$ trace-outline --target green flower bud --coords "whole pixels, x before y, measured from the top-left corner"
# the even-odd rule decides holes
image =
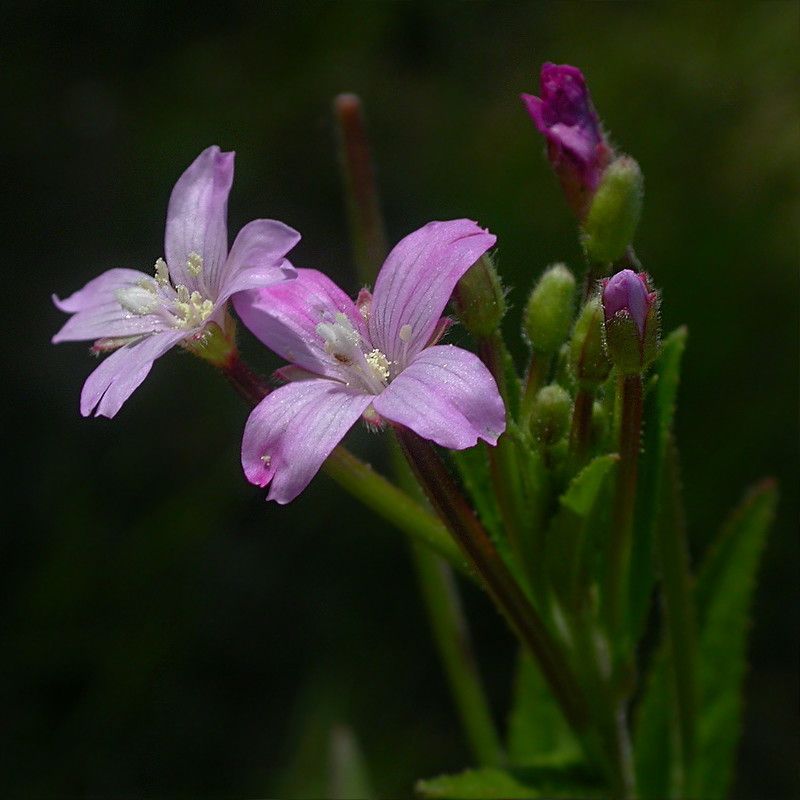
[[[476,262],[460,280],[455,289],[454,298],[457,315],[466,329],[474,336],[480,338],[488,337],[498,329],[506,310],[505,295],[499,275],[490,256],[486,253]]]
[[[603,307],[599,296],[595,296],[586,303],[580,313],[574,327],[570,345],[570,364],[578,386],[590,390],[595,390],[607,379],[611,366],[603,346]]]
[[[545,446],[551,446],[564,437],[569,428],[572,411],[572,399],[565,389],[555,383],[542,388],[538,393],[533,404],[531,419],[531,430],[536,440]]]
[[[618,260],[632,242],[640,218],[643,196],[643,177],[638,163],[630,156],[622,156],[608,166],[593,199],[583,227],[583,243],[588,256],[594,261],[608,263]]]
[[[567,336],[573,319],[575,302],[575,278],[564,264],[557,264],[548,268],[541,277],[531,293],[525,307],[523,319],[523,332],[535,353],[550,356],[556,353]]]

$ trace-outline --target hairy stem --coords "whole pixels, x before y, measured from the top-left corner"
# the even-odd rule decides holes
[[[575,461],[576,466],[580,467],[585,461],[589,451],[591,431],[592,414],[594,395],[589,389],[579,388],[576,394],[571,424],[569,444],[571,454]]]
[[[563,710],[565,717],[579,736],[585,732],[588,721],[587,710],[582,693],[567,662],[538,615],[500,557],[478,519],[461,494],[451,475],[431,444],[405,428],[397,428],[397,435],[404,452],[427,496],[485,585],[486,589],[517,635],[537,660],[544,676]]]
[[[341,169],[350,225],[351,238],[354,245],[356,263],[361,281],[368,284],[374,281],[377,271],[387,252],[386,234],[375,177],[368,135],[366,129],[361,101],[355,94],[339,94],[334,101],[334,112],[339,135]]]
[[[635,508],[638,461],[641,437],[642,403],[642,379],[640,374],[619,376],[621,405],[619,440],[619,462],[613,512],[613,526],[609,544],[606,606],[609,635],[616,648],[621,645],[626,610],[624,606],[628,593],[628,577],[632,539],[633,517]]]

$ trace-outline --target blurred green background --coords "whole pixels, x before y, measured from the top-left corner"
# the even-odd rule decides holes
[[[209,143],[238,151],[229,230],[257,216],[279,217],[304,233],[294,262],[323,269],[350,290],[357,290],[336,166],[330,102],[337,91],[359,91],[366,103],[392,241],[431,219],[469,215],[499,234],[501,270],[514,289],[507,331],[515,333],[526,290],[544,266],[557,259],[581,265],[574,226],[517,95],[538,88],[538,66],[544,59],[578,64],[586,74],[600,113],[618,146],[640,159],[648,192],[636,248],[663,291],[665,328],[686,322],[691,332],[677,421],[693,547],[699,553],[747,484],[768,473],[781,481],[780,517],[766,555],[755,612],[746,722],[735,793],[739,797],[797,797],[797,726],[798,210],[797,3],[717,4],[407,2],[401,3],[110,3],[5,3],[0,14],[0,82],[5,315],[4,513],[2,547],[0,792],[4,797],[163,796],[321,796],[330,726],[348,724],[360,739],[380,796],[407,796],[414,779],[470,763],[431,643],[404,540],[321,477],[289,507],[270,506],[242,477],[237,454],[246,408],[208,367],[186,355],[169,353],[113,422],[78,417],[78,391],[93,365],[84,346],[49,346],[64,317],[49,303],[112,265],[148,269],[161,253],[168,192],[184,167]],[[498,718],[505,710],[512,640],[484,598],[467,591],[467,603]],[[366,457],[379,458],[379,442],[359,433],[351,444]],[[271,370],[278,362],[245,340],[258,366]]]

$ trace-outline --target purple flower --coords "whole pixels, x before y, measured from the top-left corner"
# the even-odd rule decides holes
[[[537,128],[547,139],[549,160],[560,180],[568,202],[580,219],[585,217],[591,199],[599,184],[603,171],[610,160],[611,150],[604,136],[581,70],[569,65],[556,65],[548,62],[542,65],[540,76],[541,98],[526,94],[520,95]]]
[[[647,319],[650,308],[656,301],[657,293],[649,291],[646,274],[636,273],[628,268],[617,273],[612,277],[603,281],[603,290],[602,299],[606,323],[619,314],[626,314],[630,316],[636,325],[641,340],[644,338]]]
[[[169,200],[165,236],[165,258],[156,260],[154,276],[132,269],[115,268],[103,273],[65,300],[52,296],[56,307],[72,315],[51,342],[96,340],[92,350],[97,353],[113,351],[89,376],[82,389],[80,406],[83,417],[93,413],[112,418],[149,373],[154,360],[176,345],[199,340],[211,323],[223,324],[228,299],[237,292],[266,286],[295,275],[295,270],[284,257],[301,236],[283,223],[264,219],[252,221],[242,228],[228,253],[227,203],[234,172],[234,152],[224,153],[215,145],[203,151],[177,181]]]
[[[505,409],[493,377],[476,355],[454,346],[436,344],[443,330],[442,313],[458,280],[495,242],[497,238],[467,219],[430,223],[401,240],[388,256],[378,276],[372,298],[362,291],[356,304],[320,271],[299,269],[297,280],[238,295],[233,304],[246,326],[265,344],[294,365],[279,374],[292,382],[275,390],[259,404],[249,417],[243,437],[242,462],[247,479],[260,487],[272,483],[268,499],[287,504],[305,488],[328,455],[361,416],[371,423],[386,420],[406,427],[450,450],[470,448],[481,438],[493,445],[505,428]]]

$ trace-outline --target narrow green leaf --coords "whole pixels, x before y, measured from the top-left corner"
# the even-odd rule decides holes
[[[492,769],[468,770],[458,774],[440,776],[435,778],[418,781],[415,788],[418,797],[440,800],[496,800],[502,798],[509,800],[525,800],[537,798],[595,798],[603,795],[585,769],[579,765],[566,766],[542,766],[508,770]]]
[[[675,410],[682,358],[688,333],[684,326],[672,332],[664,341],[655,369],[657,380],[645,397],[643,449],[639,470],[639,485],[635,524],[635,533],[631,557],[629,601],[631,640],[638,641],[647,618],[655,577],[653,556],[656,526],[659,520],[664,466]]]
[[[637,716],[635,747],[639,792],[644,800],[688,795],[712,799],[725,797],[730,782],[740,723],[748,617],[759,560],[776,502],[776,491],[772,481],[766,481],[750,492],[726,524],[706,557],[696,584],[694,595],[699,633],[698,656],[699,707],[694,765],[687,793],[679,789],[682,776],[675,770],[677,746],[674,735],[674,685],[670,678],[670,652],[663,645],[656,653]]]
[[[555,756],[573,759],[578,757],[580,749],[539,669],[526,651],[520,649],[514,686],[514,695],[508,722],[507,747],[510,762],[515,765],[529,765],[547,757]]]
[[[749,624],[749,615],[758,567],[777,500],[776,487],[772,481],[765,481],[751,491],[723,528],[718,539],[709,552],[698,578],[696,593],[701,628],[699,659],[700,714],[697,735],[697,759],[690,786],[692,795],[708,798],[725,797],[728,791],[741,726],[742,692],[746,663],[746,643]]]
[[[559,501],[559,508],[554,516],[544,541],[546,548],[544,554],[548,579],[562,601],[570,605],[574,603],[587,562],[587,540],[592,521],[592,512],[606,482],[618,460],[617,454],[608,454],[594,458],[571,482]]]

